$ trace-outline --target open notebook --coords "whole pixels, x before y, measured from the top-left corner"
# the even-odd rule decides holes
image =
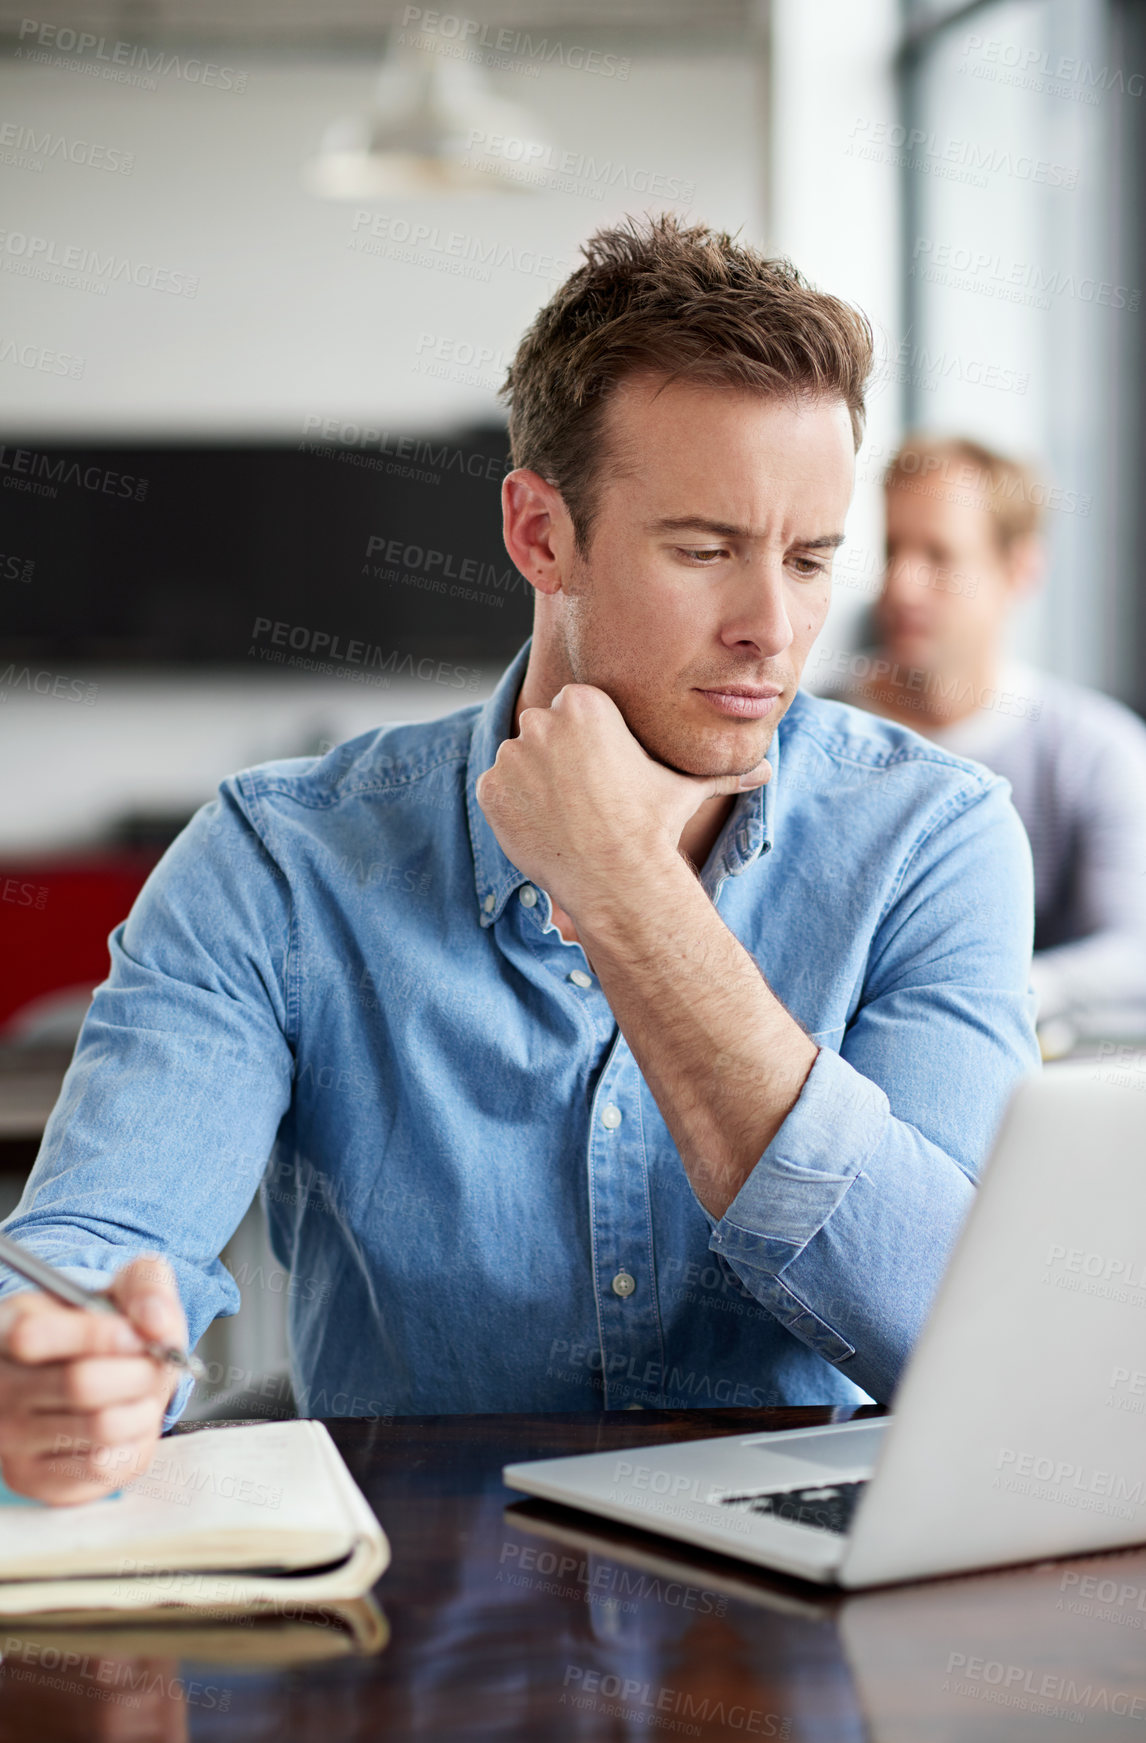
[[[266,1611],[360,1597],[371,1589],[390,1561],[389,1543],[323,1425],[311,1420],[206,1427],[162,1439],[147,1472],[115,1496],[70,1507],[45,1506],[10,1496],[0,1508],[0,1615],[152,1610],[172,1605],[198,1610]]]

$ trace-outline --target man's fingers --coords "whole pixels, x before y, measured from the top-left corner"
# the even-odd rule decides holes
[[[187,1340],[186,1322],[176,1289],[174,1275],[168,1262],[158,1255],[141,1258],[122,1268],[108,1292],[143,1337],[184,1348]]]
[[[2,1472],[5,1483],[12,1491],[39,1501],[59,1505],[78,1504],[96,1499],[119,1486],[123,1479],[119,1471],[103,1470],[73,1461],[38,1454],[34,1456],[5,1457]]]
[[[108,1292],[124,1308],[152,1293],[165,1297],[175,1298],[175,1279],[169,1262],[159,1254],[145,1254],[125,1265],[118,1271]]]
[[[0,1452],[7,1456],[89,1456],[93,1448],[117,1449],[124,1444],[133,1445],[149,1436],[158,1437],[161,1425],[162,1407],[154,1391],[150,1397],[112,1404],[100,1409],[80,1412],[61,1410],[33,1412],[18,1419],[6,1418],[0,1426]]]
[[[89,1501],[125,1485],[148,1467],[159,1438],[154,1423],[135,1439],[113,1445],[92,1441],[69,1431],[62,1432],[34,1451],[23,1446],[12,1452],[5,1449],[2,1462],[3,1479],[12,1490],[50,1504],[73,1504]]]
[[[740,776],[738,785],[740,790],[744,790],[761,786],[769,781],[773,772],[770,762],[765,757],[752,769]]]
[[[147,1357],[110,1356],[88,1358],[39,1366],[34,1391],[29,1392],[27,1409],[33,1412],[90,1411],[125,1402],[131,1402],[156,1394],[156,1362]]]
[[[22,1364],[50,1363],[87,1355],[137,1352],[141,1346],[139,1336],[121,1316],[72,1308],[40,1293],[22,1292],[0,1304],[0,1355]]]
[[[712,796],[736,793],[761,787],[769,781],[773,772],[770,763],[765,759],[744,774],[713,777],[707,784]]]
[[[143,1339],[185,1346],[188,1331],[169,1265],[159,1256],[141,1258],[122,1268],[107,1292],[118,1310],[112,1313],[70,1308],[43,1294],[23,1292],[0,1303],[0,1462],[6,1482],[17,1492],[57,1504],[81,1502],[119,1486],[145,1468],[159,1439],[164,1409],[179,1376],[166,1365],[141,1353]]]
[[[81,1435],[97,1447],[108,1447],[114,1449],[133,1448],[148,1437],[157,1435],[160,1424],[161,1409],[154,1394],[148,1398],[115,1404],[91,1413],[81,1429]]]
[[[128,1459],[128,1451],[148,1438],[157,1436],[160,1428],[160,1407],[154,1398],[116,1405],[101,1410],[56,1419],[44,1418],[45,1426],[52,1425],[53,1433],[44,1435],[44,1445],[61,1453],[72,1452],[83,1456],[115,1454],[121,1464]]]
[[[553,710],[566,711],[579,708],[598,711],[602,716],[613,714],[620,715],[620,711],[608,693],[597,686],[572,682],[563,686],[555,695],[549,705],[549,710],[541,709],[535,710],[540,716]],[[522,709],[522,716],[529,711]]]

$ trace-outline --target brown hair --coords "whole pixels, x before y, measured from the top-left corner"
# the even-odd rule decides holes
[[[787,260],[770,260],[724,233],[665,214],[600,230],[581,248],[586,264],[574,271],[532,321],[520,343],[500,393],[510,404],[509,431],[513,464],[534,470],[560,491],[572,519],[577,545],[584,554],[588,546],[603,463],[603,424],[609,394],[623,377],[645,371],[709,384],[754,389],[768,395],[840,398],[849,408],[856,449],[863,438],[865,386],[872,362],[872,332],[865,315],[848,304],[813,288]]]
[[[1002,455],[970,439],[959,436],[940,437],[918,434],[907,437],[887,467],[884,477],[884,488],[905,488],[923,493],[947,496],[960,488],[983,498],[983,504],[992,517],[998,546],[1005,553],[1017,540],[1034,535],[1039,531],[1046,492],[1035,472],[1025,464]],[[936,483],[948,487],[936,492]]]

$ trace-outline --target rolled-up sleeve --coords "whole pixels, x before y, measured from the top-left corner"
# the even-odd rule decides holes
[[[240,1291],[217,1257],[254,1197],[291,1095],[294,1056],[286,1034],[291,907],[285,879],[268,855],[241,801],[237,782],[228,782],[218,799],[198,813],[149,878],[127,921],[110,935],[111,973],[96,991],[21,1203],[3,1225],[6,1233],[90,1288],[105,1288],[122,1266],[146,1252],[160,1252],[173,1268],[193,1347],[214,1317],[237,1312]],[[185,1406],[192,1382],[184,1375],[167,1414],[168,1425]],[[9,1276],[0,1285],[0,1297],[25,1285]]]
[[[974,1192],[975,1181],[1016,1081],[1039,1065],[1029,978],[1034,923],[1030,848],[1003,781],[998,779],[944,814],[907,855],[873,937],[858,1001],[837,1053],[821,1047],[798,1100],[710,1236],[710,1246],[786,1328],[880,1402],[888,1402],[920,1330]]]

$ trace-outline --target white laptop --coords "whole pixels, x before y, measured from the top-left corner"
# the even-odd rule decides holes
[[[514,1464],[502,1472],[508,1487],[820,1583],[862,1587],[1146,1543],[1146,1059],[1140,1069],[1115,1073],[1095,1060],[1059,1065],[1022,1081],[1011,1099],[980,1186],[887,1418]]]

